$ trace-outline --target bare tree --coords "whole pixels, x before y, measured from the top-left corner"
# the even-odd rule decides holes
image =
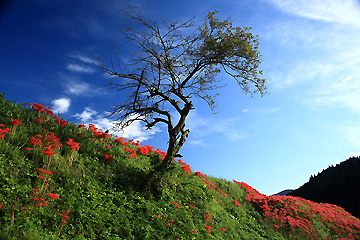
[[[167,153],[159,169],[167,169],[183,145],[190,131],[184,125],[189,112],[194,108],[191,98],[196,97],[204,100],[214,113],[215,105],[215,97],[219,94],[217,90],[224,86],[216,77],[222,70],[236,80],[243,92],[251,94],[260,93],[262,97],[266,93],[265,80],[259,77],[263,73],[257,68],[261,62],[261,56],[258,50],[258,37],[250,33],[251,28],[233,27],[230,18],[223,21],[219,20],[216,12],[209,13],[205,18],[203,24],[194,29],[193,18],[182,24],[164,22],[162,27],[148,21],[136,7],[129,6],[128,10],[122,10],[129,21],[120,28],[125,38],[137,46],[132,54],[130,63],[122,66],[115,42],[115,47],[118,60],[116,68],[111,61],[111,67],[107,67],[99,58],[98,66],[111,77],[108,87],[129,93],[129,100],[113,107],[110,116],[117,116],[119,121],[115,129],[127,127],[134,121],[142,121],[146,123],[146,127],[150,129],[159,123],[166,124],[169,138]],[[178,120],[174,123],[174,114],[169,110],[176,110]]]

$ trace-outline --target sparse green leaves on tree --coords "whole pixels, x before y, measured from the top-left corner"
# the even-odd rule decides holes
[[[113,107],[110,116],[117,116],[119,121],[118,127],[123,128],[135,121],[143,121],[149,129],[160,123],[164,123],[167,127],[169,137],[167,154],[163,162],[163,167],[166,169],[183,145],[189,133],[185,126],[185,121],[190,111],[194,108],[191,98],[196,97],[205,101],[214,113],[216,106],[216,98],[219,94],[218,90],[226,85],[217,77],[219,73],[223,72],[235,79],[244,93],[264,95],[266,91],[265,80],[261,78],[262,72],[258,69],[261,62],[261,57],[258,47],[258,37],[250,33],[251,28],[247,27],[242,28],[233,26],[231,19],[220,20],[216,12],[210,12],[205,18],[203,24],[196,28],[192,19],[182,24],[165,22],[161,27],[156,23],[152,23],[145,18],[137,8],[129,6],[128,10],[122,11],[129,21],[121,28],[124,38],[135,44],[135,48],[131,56],[131,60],[128,65],[123,65],[118,62],[119,67],[108,68],[100,60],[98,66],[111,77],[109,86],[120,91],[131,92],[127,101]],[[175,123],[172,114],[175,110],[180,117]],[[195,27],[195,31],[190,33],[183,30]]]

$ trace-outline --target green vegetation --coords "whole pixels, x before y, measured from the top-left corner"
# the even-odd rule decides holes
[[[299,188],[290,193],[289,195],[304,198],[316,202],[324,202],[334,204],[342,207],[352,214],[352,215],[360,219],[360,209],[359,205],[360,201],[360,157],[352,157],[334,166],[330,166],[317,175],[310,177],[309,181]]]
[[[327,204],[318,204],[299,198],[262,195],[245,183],[211,177],[199,172],[193,173],[189,165],[180,160],[172,164],[172,168],[165,175],[161,189],[153,187],[156,182],[153,171],[161,162],[166,153],[148,146],[143,146],[133,141],[111,136],[92,125],[86,126],[73,124],[53,115],[51,111],[39,104],[31,104],[32,109],[27,108],[28,104],[18,104],[4,99],[3,92],[0,98],[0,239],[320,239],[354,239],[360,237],[360,221],[340,208]]]

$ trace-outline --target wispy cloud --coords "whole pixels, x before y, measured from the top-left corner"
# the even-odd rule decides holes
[[[63,113],[67,112],[70,106],[71,100],[67,98],[59,98],[52,101],[52,110],[55,114],[59,113]]]
[[[77,113],[73,116],[81,121],[81,123],[86,124],[93,123],[98,129],[102,129],[103,131],[108,130],[110,134],[117,135],[125,138],[132,139],[136,140],[141,142],[149,139],[155,134],[161,131],[156,127],[151,130],[147,130],[140,121],[135,121],[129,126],[123,129],[122,131],[114,129],[116,122],[98,114],[96,111],[88,107],[86,107],[81,113]]]
[[[245,139],[245,135],[242,130],[237,127],[239,124],[236,123],[241,119],[235,118],[220,119],[204,118],[197,115],[196,111],[194,111],[189,114],[187,121],[187,126],[191,132],[189,136],[189,144],[200,146],[205,146],[206,144],[204,141],[205,138],[212,134],[220,134],[226,139],[230,141],[237,141]]]
[[[269,0],[282,10],[296,15],[311,19],[320,20],[330,22],[335,22],[339,23],[355,25],[360,27],[360,5],[358,1],[354,0],[326,0],[328,1],[320,0],[304,0],[300,1],[296,0]]]
[[[97,62],[97,60],[90,58],[84,55],[84,54],[77,53],[75,54],[69,54],[69,57],[77,59],[84,63],[92,64]]]
[[[87,66],[75,64],[67,64],[66,68],[71,71],[81,73],[92,73],[95,71],[92,68]]]
[[[87,122],[92,119],[92,116],[97,114],[97,112],[88,107],[85,107],[84,111],[81,113],[77,113],[73,116],[77,118],[82,122]]]
[[[72,81],[68,81],[65,86],[68,92],[72,94],[79,95],[89,94],[89,93],[91,90],[90,85],[88,83],[82,82]]]

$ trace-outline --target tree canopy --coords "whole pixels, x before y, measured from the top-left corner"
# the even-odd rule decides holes
[[[120,28],[121,32],[125,39],[135,44],[135,48],[131,55],[131,60],[126,64],[121,63],[120,56],[115,43],[117,62],[116,67],[111,60],[111,66],[107,67],[99,58],[98,66],[110,76],[108,86],[117,90],[129,93],[127,101],[114,106],[108,117],[116,116],[118,121],[116,129],[127,127],[134,121],[142,121],[146,123],[146,127],[150,129],[159,123],[166,124],[169,137],[167,153],[161,164],[162,168],[166,169],[182,147],[190,131],[185,126],[185,121],[190,111],[194,109],[192,98],[196,97],[205,101],[214,113],[216,98],[219,93],[219,89],[226,85],[216,77],[222,71],[235,79],[242,91],[247,94],[259,94],[263,96],[266,92],[266,80],[261,78],[262,72],[258,68],[262,60],[258,47],[258,37],[250,33],[251,27],[234,27],[230,18],[223,20],[218,19],[217,12],[211,12],[205,17],[202,25],[195,26],[193,18],[181,24],[164,22],[160,27],[156,22],[149,22],[136,7],[129,6],[123,12],[128,21]],[[173,115],[174,111],[179,115],[175,119]]]

